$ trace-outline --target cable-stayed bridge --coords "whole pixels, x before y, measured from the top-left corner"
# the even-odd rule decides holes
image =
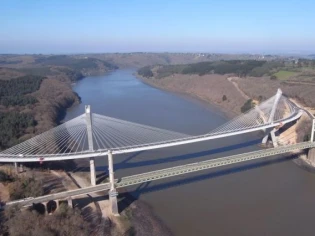
[[[276,131],[284,125],[300,118],[304,111],[283,95],[280,89],[276,95],[254,107],[247,112],[235,118],[223,125],[209,132],[202,135],[193,136],[130,122],[96,114],[92,114],[89,106],[86,106],[86,113],[46,132],[10,148],[0,153],[0,162],[22,162],[53,161],[86,158],[90,158],[91,187],[37,198],[27,201],[34,203],[40,199],[55,199],[61,196],[72,196],[109,189],[109,196],[111,201],[113,214],[118,214],[116,188],[169,177],[211,168],[247,161],[297,150],[315,147],[313,140],[314,130],[314,119],[313,122],[311,140],[300,144],[278,147]],[[114,179],[113,155],[182,145],[258,131],[266,132],[262,142],[266,143],[269,137],[271,138],[274,148],[222,158],[140,174],[139,175],[124,177],[120,182]],[[96,185],[94,157],[108,155],[109,177],[109,184]]]
[[[124,177],[120,179],[115,179],[115,187],[118,188],[126,187],[151,181],[163,179],[175,176],[183,175],[189,173],[215,168],[222,166],[230,165],[246,161],[255,160],[275,155],[283,154],[298,150],[306,149],[315,147],[315,142],[305,142],[296,144],[282,147],[271,148],[266,150],[262,150],[241,154],[198,162],[190,164],[182,165],[170,168],[163,169],[135,175]],[[39,197],[19,200],[7,203],[7,205],[20,204],[26,206],[43,202],[47,202],[52,200],[61,199],[65,199],[72,197],[83,195],[95,192],[107,191],[110,190],[110,183],[105,183],[97,185],[74,190],[71,190]]]
[[[276,95],[258,105],[254,108],[219,127],[203,135],[193,136],[130,122],[96,114],[91,114],[88,106],[87,112],[57,127],[10,148],[0,153],[0,162],[28,162],[49,161],[73,159],[86,158],[107,155],[108,150],[113,154],[128,153],[180,145],[220,138],[273,128],[281,126],[292,121],[296,120],[302,115],[303,111],[288,99],[282,95],[280,89]]]

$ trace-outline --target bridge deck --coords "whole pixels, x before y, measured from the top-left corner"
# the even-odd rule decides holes
[[[174,176],[195,172],[212,168],[253,160],[275,155],[288,153],[297,150],[301,150],[315,147],[315,142],[304,142],[296,144],[267,149],[224,157],[200,162],[173,167],[131,176],[124,177],[116,181],[115,186],[118,188],[125,187],[142,183],[155,180],[167,178]],[[46,202],[52,200],[61,199],[65,199],[71,197],[82,195],[90,193],[95,192],[105,191],[110,189],[110,183],[106,183],[95,186],[92,186],[80,189],[67,191],[39,197],[33,198],[24,199],[16,201],[8,202],[7,205],[20,204],[25,206],[30,205],[34,203]]]

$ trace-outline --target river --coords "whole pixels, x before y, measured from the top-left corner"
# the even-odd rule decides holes
[[[269,158],[265,160],[255,161],[204,171],[140,185],[127,189],[134,197],[143,201],[150,205],[155,213],[175,235],[185,236],[196,235],[299,235],[314,234],[313,220],[315,215],[315,175],[301,169],[293,162],[291,157],[278,156]],[[203,134],[225,123],[227,119],[217,108],[194,99],[160,90],[147,85],[133,76],[133,70],[118,70],[105,75],[88,77],[76,83],[73,88],[82,98],[82,103],[68,110],[65,121],[84,113],[84,105],[91,104],[92,112],[130,121],[188,134]],[[234,154],[257,149],[261,134],[250,134],[182,146],[131,154],[114,156],[116,178],[128,175]],[[106,159],[98,159],[97,164],[99,170],[106,169]]]

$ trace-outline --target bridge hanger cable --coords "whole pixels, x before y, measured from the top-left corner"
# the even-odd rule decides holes
[[[254,128],[263,127],[274,122],[278,123],[285,119],[290,117],[299,110],[297,106],[284,96],[279,97],[273,96],[255,107],[206,134],[195,136],[191,136],[184,134],[140,124],[122,120],[97,114],[91,114],[91,123],[93,146],[95,152],[103,152],[109,149],[116,150],[125,150],[137,147],[145,147],[160,144],[166,144],[179,141],[219,135],[229,134]],[[90,153],[88,142],[87,122],[86,115],[83,114],[56,127],[30,139],[23,142],[4,151],[0,152],[0,158],[7,157],[32,157],[36,158],[54,156],[61,156]]]

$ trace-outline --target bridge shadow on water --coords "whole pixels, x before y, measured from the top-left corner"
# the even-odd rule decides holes
[[[166,163],[169,163],[178,161],[191,160],[199,158],[204,156],[208,156],[212,155],[240,149],[260,144],[262,139],[256,139],[251,141],[235,144],[223,147],[218,148],[214,148],[207,150],[180,155],[158,158],[151,160],[145,160],[130,162],[131,161],[141,154],[142,154],[146,151],[135,152],[125,158],[120,162],[114,164],[114,170],[116,171],[121,169],[125,169],[141,167],[150,166]],[[90,168],[86,165],[85,161],[82,165],[78,164],[69,171],[76,172],[90,172]],[[97,173],[108,173],[108,167],[109,166],[105,165],[100,166],[99,164],[96,168]],[[114,158],[115,160],[115,155]]]
[[[245,164],[238,164],[239,166],[231,167],[227,168],[221,167],[219,168],[225,168],[216,171],[212,171],[209,173],[199,175],[186,178],[183,174],[181,179],[173,181],[167,181],[167,183],[165,179],[163,183],[152,186],[150,186],[150,182],[143,183],[138,186],[135,190],[128,192],[127,191],[119,194],[119,200],[120,198],[119,206],[119,210],[122,211],[135,201],[139,199],[139,197],[143,194],[160,191],[171,188],[175,187],[189,184],[205,180],[233,174],[246,171],[251,170],[262,167],[290,161],[296,158],[295,154],[288,156],[282,156],[271,159],[266,160],[260,160],[253,163]]]
[[[202,157],[203,156],[207,156],[221,153],[235,150],[248,147],[255,145],[257,145],[261,143],[261,139],[257,139],[255,140],[254,140],[242,143],[235,144],[228,146],[197,152],[180,155],[173,156],[169,157],[159,158],[151,160],[147,160],[134,162],[129,162],[140,154],[144,152],[145,151],[138,152],[131,155],[121,162],[119,163],[114,164],[114,168],[115,170],[140,167],[146,166],[150,166],[160,164],[173,162],[193,159]]]

